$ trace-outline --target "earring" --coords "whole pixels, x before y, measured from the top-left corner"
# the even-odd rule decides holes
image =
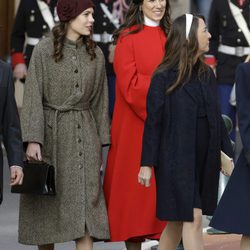
[[[139,11],[142,12],[142,5],[139,6]]]

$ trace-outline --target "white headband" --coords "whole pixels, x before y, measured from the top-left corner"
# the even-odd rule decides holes
[[[185,14],[186,16],[186,39],[188,39],[191,28],[192,23],[193,19],[193,15],[191,14]]]

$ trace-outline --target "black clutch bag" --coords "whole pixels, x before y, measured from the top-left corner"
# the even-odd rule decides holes
[[[56,194],[55,185],[55,171],[53,166],[43,162],[37,162],[33,163],[29,162],[24,162],[24,166],[23,171],[24,175],[23,184],[21,185],[16,185],[11,187],[11,192],[14,193],[32,194],[41,195],[54,195]]]

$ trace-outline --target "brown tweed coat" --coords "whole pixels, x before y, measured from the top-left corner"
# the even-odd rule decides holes
[[[101,162],[101,145],[110,143],[108,112],[108,99],[104,57],[100,49],[96,49],[97,57],[91,61],[81,40],[75,43],[66,39],[63,52],[64,56],[60,62],[56,63],[52,57],[53,47],[52,38],[45,38],[35,47],[32,57],[25,86],[24,102],[21,117],[22,132],[24,142],[39,142],[42,146],[43,160],[56,166],[56,183],[57,195],[52,197],[29,195],[22,195],[20,202],[19,233],[19,243],[35,245],[69,241],[76,239],[85,235],[86,229],[93,238],[103,239],[109,238],[109,233],[106,209],[99,173]]]

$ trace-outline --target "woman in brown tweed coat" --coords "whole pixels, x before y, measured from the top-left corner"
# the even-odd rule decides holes
[[[57,196],[47,196],[22,195],[20,203],[19,236],[19,242],[24,244],[37,245],[39,250],[49,250],[54,249],[54,243],[76,240],[76,250],[86,249],[92,249],[92,238],[103,239],[109,238],[109,233],[106,209],[99,173],[99,169],[101,165],[101,145],[110,143],[108,113],[108,103],[104,57],[99,48],[95,46],[90,37],[93,24],[93,4],[91,0],[59,0],[57,8],[60,24],[53,31],[53,36],[42,40],[34,49],[25,86],[24,104],[21,118],[24,142],[28,144],[26,153],[28,159],[42,160],[54,165],[56,170],[56,182]]]

